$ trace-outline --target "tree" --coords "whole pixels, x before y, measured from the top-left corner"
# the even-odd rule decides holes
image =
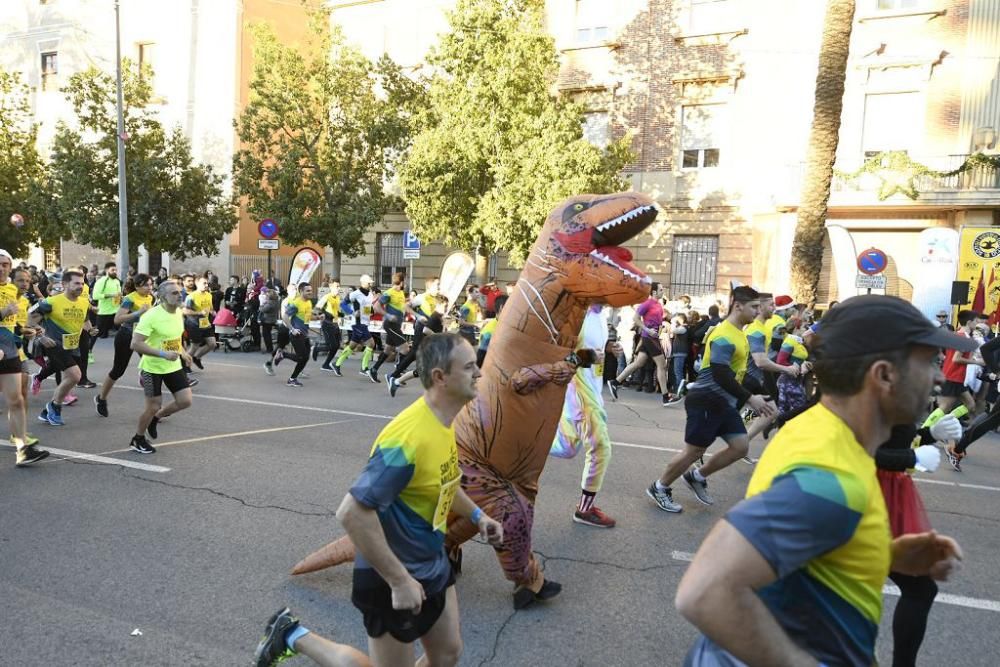
[[[523,261],[550,209],[560,200],[572,194],[609,192],[625,189],[627,184],[618,174],[631,157],[627,135],[603,150],[583,139],[583,108],[551,93],[560,67],[553,40],[544,29],[543,0],[460,0],[450,16],[451,28],[427,59],[434,72],[429,85],[427,110],[420,116],[421,129],[400,168],[399,181],[409,219],[420,236],[439,239],[468,250],[479,249],[481,256],[501,249],[509,251],[513,262]]]
[[[410,131],[410,111],[422,90],[385,57],[374,65],[357,50],[345,44],[341,31],[329,28],[329,11],[318,11],[311,16],[308,40],[299,48],[281,43],[266,24],[253,27],[255,64],[250,86],[250,100],[237,123],[238,136],[243,145],[234,158],[234,179],[236,194],[246,197],[248,213],[257,218],[272,218],[280,223],[282,239],[290,244],[316,242],[352,257],[364,252],[363,233],[380,220],[395,200],[385,187],[393,178],[393,159],[405,149]]]
[[[34,195],[44,175],[44,166],[36,148],[37,126],[32,120],[29,99],[29,89],[21,80],[19,74],[0,70],[0,246],[15,257],[26,257],[29,244],[38,238],[38,219]],[[25,221],[24,226],[19,227],[9,223],[13,214],[19,214]]]
[[[791,271],[792,289],[798,302],[815,303],[820,279],[828,204],[839,137],[848,56],[855,9],[855,0],[829,0],[824,22],[815,92],[814,115],[810,133],[806,168],[791,255]]]
[[[142,244],[151,253],[168,252],[181,260],[194,255],[215,255],[222,237],[236,226],[236,220],[230,198],[224,191],[224,178],[210,166],[194,162],[190,144],[179,127],[165,131],[150,103],[152,95],[148,73],[139,73],[126,62],[123,67],[125,108],[126,170],[130,255]],[[78,120],[76,128],[60,122],[54,141],[50,165],[48,208],[55,220],[52,227],[61,227],[78,242],[115,252],[119,233],[117,150],[116,89],[114,76],[92,68],[72,76],[64,89]]]

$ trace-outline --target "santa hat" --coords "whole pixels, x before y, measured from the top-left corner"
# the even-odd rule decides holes
[[[774,304],[776,309],[783,309],[788,308],[794,305],[794,301],[790,296],[786,295],[779,295],[774,298]]]

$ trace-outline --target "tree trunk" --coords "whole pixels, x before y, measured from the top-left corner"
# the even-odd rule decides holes
[[[489,279],[488,273],[490,256],[482,250],[483,246],[477,246],[474,254],[475,266],[474,272],[476,284],[480,286],[487,283]]]
[[[828,0],[827,12],[825,16],[815,92],[814,115],[810,133],[805,172],[791,258],[791,273],[792,289],[797,301],[812,304],[816,301],[821,269],[827,210],[839,138],[846,72],[856,0]]]

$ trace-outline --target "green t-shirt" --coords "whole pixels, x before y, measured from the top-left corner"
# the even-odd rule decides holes
[[[184,328],[182,310],[178,307],[174,313],[169,313],[161,306],[156,306],[143,314],[134,328],[134,332],[146,336],[146,341],[149,346],[155,349],[178,352],[182,351],[182,339]],[[182,364],[179,358],[173,361],[156,356],[142,355],[139,368],[149,373],[164,375],[182,369]]]
[[[97,303],[98,309],[98,315],[114,315],[120,307],[122,300],[122,285],[120,279],[103,276],[94,283],[93,297]]]

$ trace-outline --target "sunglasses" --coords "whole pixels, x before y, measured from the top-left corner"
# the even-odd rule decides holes
[[[939,319],[947,319],[947,315],[942,315],[938,314],[940,315],[935,316]]]

